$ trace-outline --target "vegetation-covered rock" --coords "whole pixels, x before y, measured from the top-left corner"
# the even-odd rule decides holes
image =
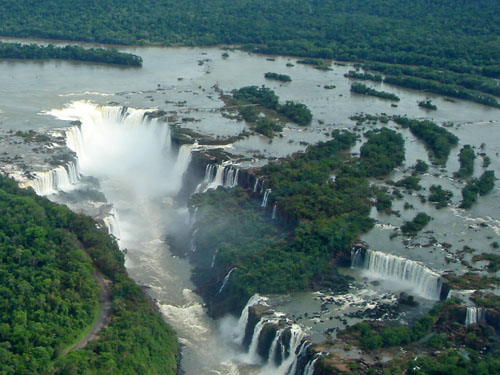
[[[441,186],[437,185],[432,185],[430,188],[430,194],[428,198],[430,202],[436,203],[436,208],[438,209],[446,207],[449,203],[453,195],[454,194],[450,191],[444,189],[443,190]]]
[[[355,93],[365,95],[373,96],[381,98],[395,101],[399,101],[400,99],[397,95],[388,92],[376,90],[369,87],[361,83],[353,83],[350,90]]]
[[[265,78],[270,79],[276,80],[284,82],[290,82],[292,81],[291,77],[287,75],[270,72],[268,72],[264,74]]]
[[[402,165],[405,158],[404,140],[401,134],[387,128],[382,128],[365,133],[365,137],[369,140],[360,148],[360,157],[361,161],[360,166],[367,175],[376,177],[388,174],[396,167]]]
[[[460,151],[459,155],[460,169],[454,175],[455,177],[460,178],[469,177],[473,175],[474,169],[474,165],[475,155],[474,151],[470,145],[464,145]]]
[[[494,171],[488,170],[483,173],[478,179],[474,178],[470,180],[467,184],[462,190],[462,195],[463,199],[460,205],[461,208],[470,208],[477,200],[478,195],[482,196],[488,194],[494,187],[496,178],[495,177]]]
[[[418,104],[418,106],[426,109],[433,110],[437,110],[437,106],[433,104],[432,104],[431,100],[427,100],[425,101],[420,101]]]
[[[433,122],[428,120],[411,120],[406,117],[394,116],[393,121],[406,128],[409,128],[413,135],[423,141],[426,147],[429,152],[434,163],[442,165],[446,163],[452,147],[458,144],[458,137],[451,133],[446,129],[437,125]]]
[[[405,222],[401,229],[403,233],[410,234],[414,235],[415,234],[426,226],[432,218],[428,215],[424,213],[420,212],[422,213],[419,213],[410,221]]]
[[[269,117],[285,121],[290,121],[302,126],[306,126],[310,124],[312,120],[312,113],[306,105],[287,100],[284,105],[279,103],[279,98],[274,91],[264,86],[260,87],[254,86],[248,86],[233,91],[232,101],[238,106],[239,113],[245,121],[253,123],[258,121],[259,111],[257,108],[250,106],[253,104],[257,105]],[[266,124],[261,124],[261,130],[266,127],[268,130],[281,131],[281,126],[278,130],[278,124],[271,125],[268,121]],[[265,132],[259,131],[257,132],[267,135],[267,129]]]

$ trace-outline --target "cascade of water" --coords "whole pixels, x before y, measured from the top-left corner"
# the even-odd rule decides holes
[[[363,256],[365,249],[353,247],[351,250],[351,268],[362,268],[364,264],[364,260]]]
[[[280,329],[276,331],[276,334],[271,345],[269,357],[269,362],[272,366],[273,365],[277,364],[276,358],[278,350],[281,346],[280,341],[282,334],[284,331]]]
[[[239,170],[239,168],[236,168],[236,172],[234,173],[233,182],[231,187],[235,187],[238,186]]]
[[[210,189],[215,189],[219,186],[223,186],[224,184],[224,171],[225,167],[221,165],[213,165],[216,170],[215,175],[205,188],[204,191],[206,191]]]
[[[318,359],[319,358],[314,358],[314,359],[307,363],[306,367],[304,368],[303,375],[312,375],[314,374],[314,370],[315,364]]]
[[[75,151],[78,157],[80,158],[83,156],[85,151],[82,133],[80,125],[76,125],[71,127],[65,131],[66,139],[66,144],[71,150]]]
[[[184,145],[180,148],[174,167],[165,172],[164,164],[157,163],[163,156],[170,155],[171,144],[170,129],[166,122],[148,117],[146,109],[137,109],[115,106],[101,106],[85,101],[74,102],[62,109],[53,110],[48,113],[62,120],[75,121],[80,123],[65,130],[66,142],[67,147],[74,151],[77,156],[76,163],[66,165],[69,183],[73,184],[78,180],[80,173],[80,165],[85,174],[100,178],[100,172],[106,169],[109,176],[128,176],[140,182],[144,185],[138,187],[148,191],[152,186],[146,182],[151,180],[151,176],[156,176],[168,173],[168,185],[175,193],[180,189],[182,182],[182,176],[190,163],[192,145]],[[68,187],[68,182],[60,171],[56,171],[58,183]],[[164,189],[158,185],[157,190]],[[50,189],[45,191],[50,194]]]
[[[66,190],[70,188],[71,188],[71,184],[69,175],[67,170],[63,166],[59,166],[52,170],[53,182],[53,186],[55,190]]]
[[[69,162],[64,166],[59,166],[49,171],[35,173],[35,178],[31,180],[23,182],[18,185],[23,188],[32,187],[35,192],[39,195],[44,196],[56,193],[58,191],[67,191],[71,189],[73,184],[77,183],[80,177],[78,170],[77,163]]]
[[[214,252],[211,262],[211,268],[213,268],[214,267],[216,258],[219,248],[217,248]]]
[[[226,166],[224,169],[223,186],[232,188],[238,185],[238,177],[239,169],[234,167],[230,165],[231,166]]]
[[[296,375],[297,369],[298,360],[307,354],[307,350],[312,345],[308,341],[304,340],[298,349],[298,351],[296,354],[293,362],[289,369],[287,370],[286,375]]]
[[[20,187],[25,188],[32,187],[35,192],[39,195],[43,196],[48,195],[55,193],[53,186],[53,175],[51,170],[46,172],[35,172],[35,178],[31,180],[24,182],[20,183]]]
[[[216,165],[214,164],[207,164],[205,171],[204,181],[205,183],[209,183],[213,181],[214,177],[215,177],[214,172],[216,169]]]
[[[276,214],[277,209],[277,205],[275,204],[274,204],[272,212],[272,220],[275,220],[276,218],[277,212]]]
[[[126,128],[128,132],[132,132],[137,135],[135,131],[139,128],[145,129],[159,141],[162,149],[169,151],[171,147],[170,129],[166,123],[158,119],[152,119],[146,115],[147,109],[135,109],[117,106],[99,106],[89,102],[81,101],[74,102],[65,108],[51,111],[49,113],[62,120],[77,121],[81,123],[65,130],[67,146],[71,149],[76,152],[79,159],[84,161],[86,154],[86,145],[93,137],[96,131],[106,128]]]
[[[277,373],[282,374],[288,374],[294,366],[296,366],[297,357],[296,353],[298,348],[301,344],[305,336],[304,332],[300,326],[296,324],[292,324],[290,328],[291,336],[289,345],[288,349],[283,357],[283,360],[281,364],[278,368]]]
[[[150,129],[150,131],[156,134],[160,140],[160,144],[162,149],[166,152],[171,152],[171,142],[170,129],[167,123],[160,121],[156,119],[152,119],[144,115],[142,120],[145,125]]]
[[[380,277],[384,279],[396,281],[401,284],[410,288],[417,294],[424,298],[434,300],[439,300],[442,282],[440,275],[418,262],[394,255],[368,249],[365,253],[363,267],[376,277]]]
[[[174,166],[172,182],[171,181],[172,190],[177,192],[181,189],[182,185],[182,178],[188,167],[191,160],[192,153],[191,152],[192,148],[196,147],[198,145],[194,144],[195,145],[183,145],[180,147],[178,155]]]
[[[199,206],[195,206],[193,212],[190,216],[189,221],[191,227],[194,223],[195,223],[197,214],[198,212]]]
[[[205,169],[205,174],[204,179],[197,187],[195,191],[197,193],[206,191],[210,189],[215,189],[220,186],[232,188],[238,185],[238,181],[239,169],[231,165],[226,165],[208,164]]]
[[[266,191],[265,191],[261,205],[262,208],[265,208],[267,205],[268,198],[271,192],[271,189],[266,189]]]
[[[484,308],[472,307],[467,307],[466,314],[465,326],[467,326],[478,323],[485,320],[485,314],[486,310]]]
[[[227,284],[232,273],[237,268],[232,268],[227,274],[224,278],[221,286],[217,294],[220,294],[223,290]]]
[[[69,180],[71,184],[76,184],[80,178],[80,176],[78,160],[77,159],[73,162],[67,162],[66,167],[68,172]]]
[[[262,330],[264,326],[264,323],[262,319],[261,319],[255,326],[247,357],[247,361],[252,364],[257,364],[261,362],[260,356],[257,353],[259,337]]]
[[[233,342],[242,345],[245,334],[245,330],[248,322],[249,311],[249,307],[253,306],[259,303],[265,302],[268,299],[257,294],[254,294],[248,301],[246,305],[243,309],[237,324],[234,330],[233,337]]]
[[[105,225],[108,230],[109,234],[113,235],[116,239],[120,239],[120,234],[118,220],[118,216],[116,210],[113,208],[103,219],[103,221]]]
[[[254,194],[257,190],[258,185],[259,181],[259,178],[256,178],[255,183],[253,189]]]
[[[190,244],[190,248],[189,246],[191,252],[196,252],[196,235],[199,229],[200,228],[196,228],[193,232],[191,236]]]

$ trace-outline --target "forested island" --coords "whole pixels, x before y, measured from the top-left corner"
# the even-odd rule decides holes
[[[361,83],[355,83],[351,84],[351,92],[358,94],[377,97],[384,99],[392,100],[394,101],[398,101],[401,99],[396,95],[394,94],[389,92],[376,90],[365,85]]]
[[[30,44],[10,43],[0,42],[0,59],[33,59],[37,60],[42,59],[59,59],[80,61],[87,62],[94,62],[121,65],[135,67],[142,67],[142,58],[134,54],[118,52],[116,49],[102,48],[84,48],[80,46],[73,45],[69,45],[62,47],[57,47],[52,44],[44,45]]]
[[[291,82],[291,77],[287,75],[270,72],[266,72],[268,73],[265,73],[265,78],[269,79],[276,80],[283,82]]]

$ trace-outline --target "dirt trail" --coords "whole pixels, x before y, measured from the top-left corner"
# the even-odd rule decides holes
[[[83,349],[87,344],[89,342],[97,339],[99,334],[101,330],[108,325],[111,317],[112,309],[112,303],[110,291],[108,286],[101,273],[96,270],[96,272],[93,276],[98,282],[101,288],[101,294],[100,299],[101,305],[101,309],[99,317],[97,321],[90,331],[84,338],[74,345],[67,350],[67,352],[79,349]]]

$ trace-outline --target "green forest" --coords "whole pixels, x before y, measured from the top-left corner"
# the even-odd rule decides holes
[[[175,374],[178,360],[178,348],[174,333],[154,310],[139,287],[128,277],[123,264],[124,259],[115,241],[103,230],[97,229],[94,221],[87,217],[73,213],[67,207],[58,205],[38,196],[31,190],[20,189],[14,181],[0,176],[0,354],[1,362],[0,375],[45,374],[75,374],[88,375],[108,373],[131,374]],[[84,331],[92,324],[100,308],[99,299],[100,290],[93,276],[97,269],[111,282],[112,314],[110,323],[100,334],[99,340],[91,342],[83,350],[67,351]]]
[[[500,33],[500,2],[493,0],[449,0],[443,1],[415,0],[410,3],[398,0],[315,0],[309,1],[287,0],[276,2],[261,0],[172,1],[148,0],[140,2],[129,0],[105,0],[90,3],[82,0],[60,1],[26,1],[4,0],[0,17],[0,34],[5,36],[34,37],[125,44],[195,45],[244,44],[251,50],[266,53],[338,59],[348,61],[367,61],[420,66],[491,77],[500,77],[500,48],[497,37]]]

